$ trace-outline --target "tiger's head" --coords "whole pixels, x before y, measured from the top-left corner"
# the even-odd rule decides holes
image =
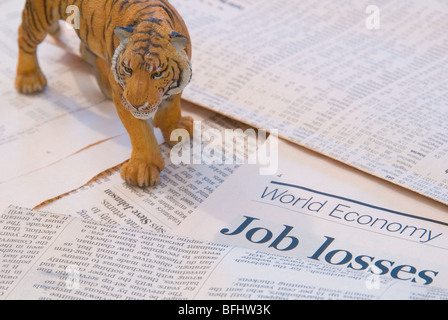
[[[115,34],[120,41],[112,59],[112,69],[115,79],[124,90],[121,97],[123,106],[138,119],[147,120],[153,118],[159,107],[163,101],[173,95],[181,93],[191,79],[191,66],[186,50],[189,40],[184,35],[161,28],[156,22],[138,27],[115,27]]]

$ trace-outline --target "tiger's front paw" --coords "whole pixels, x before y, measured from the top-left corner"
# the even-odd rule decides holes
[[[171,147],[175,145],[179,142],[179,140],[171,140],[171,135],[174,130],[179,129],[183,129],[187,131],[190,139],[192,139],[193,135],[193,131],[194,121],[192,117],[186,116],[187,117],[182,117],[175,125],[170,127],[166,129],[162,129],[163,137],[164,135],[165,140]],[[177,135],[175,136],[182,137],[181,141],[185,141],[185,137],[182,136],[184,135]]]
[[[155,186],[160,183],[160,171],[158,166],[147,161],[140,159],[131,159],[124,164],[121,169],[121,175],[122,179],[132,186],[145,187],[150,187]]]
[[[15,86],[18,91],[22,93],[28,94],[40,92],[44,89],[47,84],[47,81],[40,69],[34,69],[33,71],[18,73],[15,80]]]

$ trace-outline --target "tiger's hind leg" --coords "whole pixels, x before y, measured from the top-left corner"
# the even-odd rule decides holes
[[[171,134],[174,130],[179,129],[185,129],[188,133],[191,140],[193,133],[193,120],[190,116],[184,117],[181,114],[181,93],[173,96],[166,101],[163,101],[156,114],[154,118],[154,126],[160,128],[166,143],[173,147],[179,141],[171,141]]]
[[[93,73],[102,92],[106,98],[112,100],[112,91],[111,86],[109,80],[109,71],[110,69],[107,62],[103,59],[94,54],[84,43],[81,43],[80,49],[81,55],[83,58],[89,65]]]
[[[42,91],[45,87],[47,83],[46,79],[40,68],[37,57],[37,47],[45,38],[55,21],[50,21],[46,15],[42,10],[43,5],[39,6],[39,1],[33,1],[27,0],[22,15],[22,22],[18,31],[18,44],[19,48],[18,59],[17,73],[15,81],[15,86],[18,91],[24,93],[33,93]]]

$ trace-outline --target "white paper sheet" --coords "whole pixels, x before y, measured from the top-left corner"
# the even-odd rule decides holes
[[[49,166],[42,168],[0,184],[0,206],[1,210],[5,210],[9,205],[13,204],[29,208],[32,208],[47,200],[79,188],[86,183],[96,175],[108,168],[114,167],[129,159],[131,148],[128,136],[124,134],[120,136],[91,147],[87,149],[63,159]]]

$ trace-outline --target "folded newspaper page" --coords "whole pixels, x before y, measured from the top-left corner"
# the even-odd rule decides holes
[[[263,0],[220,1],[216,0],[171,0],[189,25],[192,40],[194,75],[192,82],[185,91],[184,98],[259,128],[279,129],[279,136],[391,182],[410,189],[442,202],[448,205],[448,59],[448,13],[446,1],[436,0],[420,1],[387,0],[373,6],[371,1],[348,0],[301,1]]]

